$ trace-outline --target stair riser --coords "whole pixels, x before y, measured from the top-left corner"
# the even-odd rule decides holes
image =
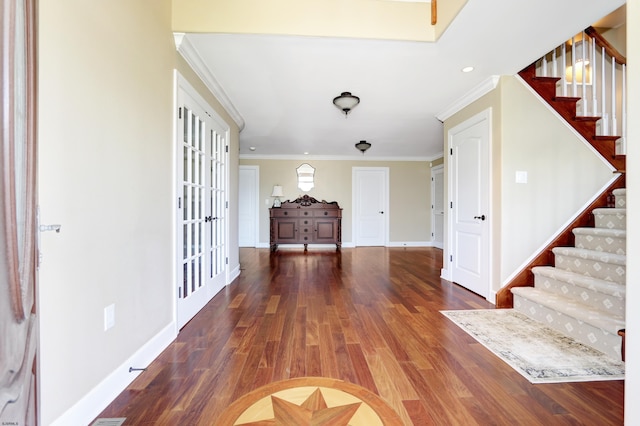
[[[575,247],[580,248],[598,251],[623,255],[626,255],[626,238],[620,238],[603,236],[587,235],[575,235]]]
[[[614,229],[619,229],[626,230],[626,214],[602,214],[594,213],[595,223],[595,227],[599,228]]]
[[[626,303],[624,296],[617,296],[601,293],[595,290],[579,286],[551,277],[534,273],[534,286],[545,291],[573,299],[585,304],[614,315],[625,316]]]
[[[615,359],[621,359],[621,348],[622,342],[621,337],[616,334],[609,333],[573,318],[546,307],[538,303],[529,300],[518,295],[514,295],[514,309],[533,319],[534,319],[560,332],[570,336],[576,340],[601,352]]]
[[[625,210],[627,206],[626,199],[626,188],[619,188],[612,191],[615,198],[615,207],[618,208],[625,208]]]
[[[621,265],[613,264],[609,264],[603,261],[598,261],[571,256],[555,253],[555,267],[561,269],[604,280],[624,284],[626,280],[626,267]]]

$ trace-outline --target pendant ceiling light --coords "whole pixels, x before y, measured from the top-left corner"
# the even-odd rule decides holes
[[[359,150],[364,154],[366,150],[368,150],[371,146],[371,144],[366,141],[363,140],[355,144],[355,147]]]
[[[342,111],[346,116],[354,107],[358,105],[360,101],[359,97],[353,95],[349,92],[342,92],[340,96],[334,98],[333,101],[334,105]]]

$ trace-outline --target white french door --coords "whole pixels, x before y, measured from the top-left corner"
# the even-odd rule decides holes
[[[216,294],[226,285],[227,191],[227,149],[228,129],[215,120],[209,112],[213,110],[194,93],[189,93],[180,86],[178,93],[178,109],[177,142],[178,154],[177,177],[178,175],[177,278],[177,324],[180,329]]]
[[[449,131],[450,168],[451,213],[449,217],[451,229],[449,244],[452,279],[451,280],[486,298],[489,293],[490,278],[489,261],[490,257],[489,222],[488,218],[490,185],[489,178],[490,111],[486,110],[455,127]]]

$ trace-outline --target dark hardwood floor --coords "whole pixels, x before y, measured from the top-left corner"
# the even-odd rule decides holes
[[[99,417],[127,417],[125,425],[214,425],[222,410],[245,393],[271,382],[302,376],[321,376],[339,379],[360,385],[379,395],[397,411],[407,425],[622,425],[624,381],[612,381],[533,385],[442,315],[438,310],[493,308],[486,300],[440,277],[442,251],[434,248],[391,248],[373,247],[327,251],[281,249],[271,254],[268,249],[240,249],[241,270],[239,278],[214,298],[180,333],[176,340]]]

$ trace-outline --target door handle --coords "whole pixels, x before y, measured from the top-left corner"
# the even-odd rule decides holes
[[[379,214],[384,214],[384,211],[379,211]]]
[[[474,216],[474,219],[481,219],[483,222],[486,218],[486,217],[484,214],[480,216]]]

